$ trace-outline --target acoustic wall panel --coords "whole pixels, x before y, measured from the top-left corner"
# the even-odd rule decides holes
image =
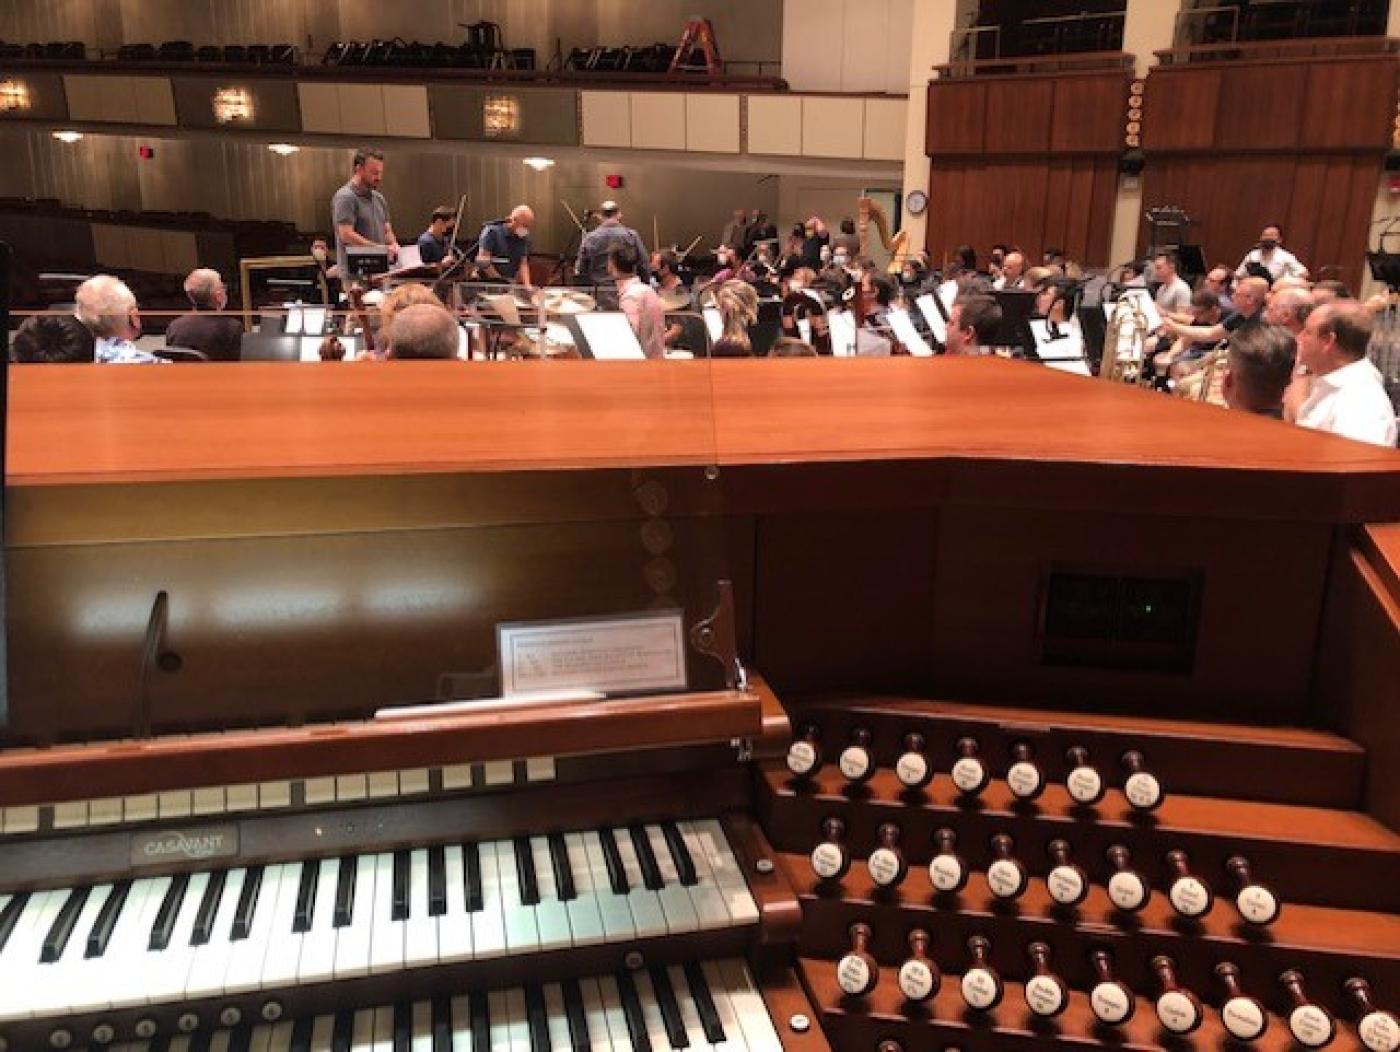
[[[803,151],[803,100],[799,96],[754,95],[748,97],[748,152],[754,154],[769,154],[787,156],[800,156]]]
[[[739,153],[741,148],[740,119],[740,97],[732,94],[686,94],[686,149],[694,152]]]
[[[583,140],[583,146],[618,148],[628,148],[632,146],[632,130],[630,96],[627,92],[583,91],[581,97]]]
[[[431,137],[427,87],[423,85],[382,85],[382,104],[385,126],[383,134],[396,137],[425,139]]]
[[[313,83],[304,82],[297,84],[303,132],[319,134],[338,134],[340,130],[340,110],[337,84],[318,82]]]
[[[68,111],[71,119],[75,121],[103,121],[103,101],[106,82],[115,78],[66,74],[63,79]]]
[[[684,94],[674,92],[633,92],[630,99],[631,143],[634,149],[681,150],[686,149],[686,131],[687,113]]]
[[[802,155],[812,157],[859,158],[863,152],[863,129],[865,100],[859,99],[813,96],[802,98]]]
[[[386,124],[383,86],[375,84],[338,84],[337,91],[340,112],[339,127],[341,133],[380,137],[386,135]]]
[[[173,91],[169,77],[133,77],[128,78],[134,103],[134,110],[137,123],[153,125],[174,126],[177,122]]]
[[[904,156],[905,137],[908,114],[908,102],[902,99],[866,99],[865,104],[862,154],[866,159],[900,161]]]

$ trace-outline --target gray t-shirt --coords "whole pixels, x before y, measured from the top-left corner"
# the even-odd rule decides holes
[[[1189,311],[1191,305],[1192,293],[1190,286],[1177,275],[1171,282],[1161,285],[1156,292],[1154,299],[1159,311],[1166,313],[1173,313]]]
[[[360,190],[352,180],[336,191],[332,201],[332,227],[335,232],[337,259],[343,276],[347,271],[345,247],[340,240],[339,231],[340,225],[350,225],[360,235],[377,244],[383,244],[385,240],[385,227],[391,222],[386,198],[377,190]]]

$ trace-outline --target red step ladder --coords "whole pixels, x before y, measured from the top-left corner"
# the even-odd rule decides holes
[[[670,64],[668,73],[687,72],[704,72],[716,77],[723,75],[723,67],[712,24],[708,18],[692,18],[687,21],[678,48]],[[687,62],[691,54],[697,47],[703,52],[705,62],[703,66]]]

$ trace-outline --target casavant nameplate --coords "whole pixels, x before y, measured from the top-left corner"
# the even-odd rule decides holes
[[[173,861],[196,861],[232,857],[238,854],[238,828],[234,825],[221,825],[132,835],[131,841],[131,864],[135,867],[163,864]]]

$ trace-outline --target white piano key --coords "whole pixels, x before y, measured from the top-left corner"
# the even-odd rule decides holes
[[[356,883],[350,924],[337,930],[334,975],[336,980],[369,974],[370,969],[377,869],[377,860],[375,855],[364,855],[357,859]]]
[[[410,915],[404,926],[404,966],[410,968],[435,964],[438,959],[439,919],[429,914],[429,876],[428,853],[427,848],[417,848],[410,853]]]
[[[215,916],[209,941],[195,949],[186,986],[185,997],[191,999],[206,996],[216,996],[222,993],[234,945],[229,936],[247,871],[241,868],[228,871]]]
[[[167,1052],[189,1052],[192,1044],[192,1038],[188,1035],[181,1034],[171,1038],[167,1048]]]
[[[373,1011],[373,1022],[372,1039],[369,1045],[364,1048],[363,1052],[393,1052],[393,1032],[394,1010],[391,1006],[378,1006]],[[355,1046],[355,1052],[360,1052],[359,1046]]]
[[[497,760],[483,762],[484,781],[486,786],[497,786],[514,784],[514,766],[512,760]]]
[[[698,882],[688,889],[696,911],[699,928],[706,930],[730,926],[733,920],[729,911],[727,896],[720,890],[707,854],[695,829],[690,822],[678,822],[678,826],[693,861]]]
[[[509,1038],[510,1052],[531,1052],[528,1017],[523,987],[514,987],[506,991],[506,1006],[508,1014]]]
[[[721,1026],[727,1040],[712,1047],[727,1052],[743,1052],[747,1047],[742,1027],[733,1007],[724,978],[715,962],[709,961],[701,963],[701,969],[711,996]]]
[[[303,984],[330,980],[334,977],[338,929],[334,928],[335,899],[339,876],[339,862],[335,859],[324,859],[321,863],[313,910],[311,929],[303,937],[297,975],[298,981]]]
[[[601,843],[598,832],[590,831],[582,835],[588,857],[590,878],[594,891],[594,898],[598,905],[605,941],[615,942],[632,940],[637,934],[628,897],[615,892],[612,887]]]
[[[451,845],[444,849],[444,863],[447,897],[446,913],[438,919],[439,963],[447,963],[471,959],[473,955],[473,931],[472,914],[467,912],[465,893],[465,868],[463,850],[460,845]]]
[[[40,974],[33,988],[30,1012],[33,1017],[40,1018],[60,1012],[69,1012],[79,988],[76,984],[85,980],[85,953],[87,938],[112,889],[112,884],[94,886],[86,899],[59,960],[48,964],[34,964]]]
[[[453,791],[472,788],[472,766],[468,764],[458,764],[441,767],[442,783],[443,791]]]
[[[597,979],[589,976],[578,980],[588,1027],[591,1052],[614,1052],[611,1026]],[[626,1046],[619,1046],[615,1052],[627,1052]]]
[[[195,788],[192,794],[192,813],[197,816],[204,815],[220,814],[224,812],[226,807],[226,799],[224,787],[220,786]]]
[[[202,898],[209,879],[209,872],[191,874],[180,905],[169,942],[165,949],[149,952],[145,983],[145,1004],[156,1005],[182,999],[194,950],[190,943],[192,931]]]
[[[88,801],[69,801],[53,804],[53,829],[58,830],[72,829],[85,827],[88,823]]]
[[[452,1032],[452,1052],[489,1052],[489,1050],[476,1050],[473,1046],[473,1034],[471,1025],[470,1002],[468,996],[458,996],[451,999]]]
[[[335,1020],[333,1015],[317,1016],[313,1022],[312,1033],[310,1041],[310,1052],[331,1052]]]
[[[568,947],[573,943],[567,907],[560,897],[547,837],[530,837],[530,844],[541,901],[534,907],[539,935],[539,949],[543,951]]]
[[[39,808],[36,804],[6,807],[3,812],[3,819],[4,831],[6,835],[15,835],[36,832],[39,827]]]
[[[554,756],[527,758],[525,762],[526,768],[526,780],[531,783],[556,780],[556,762]]]
[[[664,1020],[647,969],[641,969],[630,973],[637,991],[653,1052],[666,1052],[673,1048],[667,1033]]]
[[[295,1023],[289,1020],[277,1022],[272,1028],[267,1052],[290,1052]]]
[[[246,783],[244,784],[228,786],[226,792],[226,807],[229,812],[251,811],[258,809],[258,786],[254,783]]]
[[[160,818],[165,819],[189,817],[192,812],[193,802],[191,790],[177,790],[158,793],[158,809]]]
[[[488,1013],[490,1021],[490,1035],[491,1043],[490,1052],[512,1052],[511,1041],[509,1010],[506,990],[496,990],[488,993]]]
[[[782,1052],[782,1043],[774,1027],[761,995],[752,982],[746,965],[741,959],[728,959],[715,963],[743,1032],[745,1044],[751,1052]],[[707,980],[711,976],[707,970]]]
[[[370,772],[367,777],[367,791],[369,799],[380,799],[393,797],[399,794],[399,775],[397,771],[388,771]]]
[[[570,866],[577,896],[566,904],[574,946],[595,944],[604,941],[604,931],[597,892],[593,882],[592,867],[582,834],[571,833],[564,836]]]
[[[704,1049],[710,1045],[689,987],[683,968],[677,965],[671,965],[665,971],[673,989],[689,1041],[689,1048],[697,1050]]]
[[[100,980],[88,983],[74,990],[71,1010],[76,1013],[144,1003],[145,970],[149,949],[149,937],[157,913],[171,883],[170,877],[140,879],[133,882],[103,955],[90,961],[100,975]]]
[[[611,975],[597,976],[596,985],[607,1026],[607,1030],[614,1052],[632,1052],[634,1046],[631,1041],[625,1015],[615,977]],[[663,1050],[653,1050],[653,1052],[663,1052]]]
[[[336,796],[336,779],[332,777],[307,778],[303,782],[303,801],[308,806],[316,806],[328,804],[335,802]]]
[[[291,783],[287,781],[271,781],[258,784],[258,809],[271,809],[289,807],[292,801]]]
[[[215,1031],[210,1035],[210,1039],[208,1047],[209,1052],[228,1052],[232,1031],[228,1029],[220,1029]]]
[[[547,983],[542,988],[543,997],[550,1038],[551,1052],[570,1052],[572,1045],[572,1039],[566,1012],[562,988],[559,983]]]
[[[629,887],[628,903],[632,913],[637,936],[641,938],[666,934],[668,929],[664,912],[657,893],[646,888],[640,863],[636,855],[628,829],[614,830],[614,837],[626,874]]]
[[[400,795],[410,795],[423,794],[430,791],[429,771],[425,767],[398,771],[399,791]]]
[[[709,862],[721,892],[725,897],[732,921],[736,925],[757,923],[759,915],[757,906],[739,866],[738,860],[729,845],[720,822],[716,819],[705,819],[691,823]]]
[[[274,1030],[274,1026],[270,1024],[261,1024],[254,1027],[250,1034],[248,1052],[270,1052]]]
[[[270,944],[274,941],[273,924],[282,883],[290,871],[294,875],[298,867],[287,865],[269,865],[264,868],[250,928],[247,938],[233,942],[228,971],[225,977],[225,994],[244,993],[255,991],[261,988],[264,961]]]
[[[259,984],[261,989],[272,990],[295,982],[299,966],[301,945],[305,934],[293,932],[293,927],[303,864],[289,864],[284,867],[278,886],[276,899],[261,903],[259,908],[273,906],[271,928]]]
[[[507,946],[511,954],[536,951],[539,946],[539,933],[534,907],[523,904],[513,841],[505,840],[482,845],[483,852],[489,848],[495,850],[498,866],[498,874]]]
[[[680,883],[679,873],[660,826],[646,825],[644,829],[653,854],[656,860],[665,886],[657,893],[666,917],[668,930],[673,934],[677,934],[695,931],[699,928],[698,918],[688,888]]]
[[[478,847],[481,873],[483,910],[472,914],[474,958],[481,959],[503,956],[507,953],[508,945],[505,924],[505,909],[496,846],[496,842],[482,842]],[[513,859],[508,859],[509,864],[513,867]]]
[[[335,799],[339,802],[352,802],[365,799],[368,794],[368,785],[367,776],[361,773],[336,776],[335,781]]]
[[[96,826],[121,823],[123,819],[123,802],[121,797],[109,797],[91,800],[89,804],[88,819],[90,825]]]
[[[140,794],[123,798],[123,822],[128,823],[155,821],[159,816],[159,794]]]
[[[422,1001],[412,1004],[412,1034],[409,1048],[411,1052],[432,1052],[433,1043],[432,1024],[432,1002]]]
[[[393,854],[386,852],[375,856],[376,870],[370,957],[370,973],[377,974],[399,970],[403,968],[404,941],[404,923],[392,919],[393,885]]]

